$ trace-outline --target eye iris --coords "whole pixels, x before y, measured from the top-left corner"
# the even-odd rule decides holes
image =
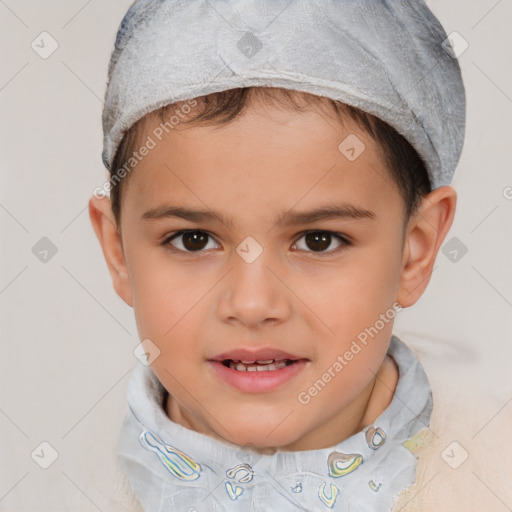
[[[331,240],[331,235],[327,233],[317,232],[309,233],[305,235],[307,244],[310,249],[323,251],[329,247]]]
[[[182,235],[183,239],[183,244],[186,249],[191,251],[198,250],[202,249],[207,243],[207,239],[208,235],[198,231],[193,232],[187,232]]]

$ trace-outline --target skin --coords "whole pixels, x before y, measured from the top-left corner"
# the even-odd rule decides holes
[[[165,408],[170,419],[192,430],[262,451],[318,449],[334,445],[372,423],[391,401],[399,377],[396,363],[386,354],[392,332],[392,320],[305,406],[297,400],[298,393],[308,390],[366,328],[373,325],[395,302],[406,308],[418,301],[430,279],[436,256],[455,214],[456,192],[449,186],[440,187],[428,195],[408,224],[404,224],[404,204],[374,141],[349,118],[341,125],[314,109],[299,112],[254,102],[242,116],[224,126],[179,125],[133,169],[123,194],[119,232],[107,198],[90,198],[89,214],[117,293],[134,311],[140,339],[150,338],[161,352],[151,366],[170,395]],[[309,359],[305,369],[274,391],[250,394],[236,390],[216,377],[206,359],[235,348],[270,346]],[[374,218],[340,218],[295,225],[276,224],[275,217],[286,212],[304,211],[328,204],[347,203],[373,212]],[[163,205],[219,210],[233,225],[214,221],[191,221],[177,218],[141,219],[144,212]],[[349,161],[337,147],[350,134],[355,134],[367,147],[355,161]],[[324,252],[304,237],[304,230],[339,233],[350,240],[348,245],[331,236]],[[250,235],[264,250],[250,265],[235,250]],[[197,229],[208,234],[202,247],[181,236],[162,246],[164,239],[182,229]],[[159,121],[153,121],[141,138],[143,142]]]

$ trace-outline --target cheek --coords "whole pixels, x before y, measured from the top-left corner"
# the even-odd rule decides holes
[[[336,273],[324,287],[328,293],[317,297],[317,305],[320,317],[324,318],[335,334],[336,338],[348,340],[355,338],[364,329],[373,325],[379,320],[381,314],[394,314],[393,306],[395,302],[400,279],[400,269],[395,250],[381,250],[369,251],[365,255],[363,250],[343,269]],[[393,325],[387,321],[385,330]]]
[[[167,348],[176,339],[183,339],[192,328],[202,324],[198,320],[197,316],[201,308],[200,300],[209,290],[206,282],[184,270],[171,265],[165,257],[161,255],[151,258],[146,254],[142,257],[132,259],[131,271],[133,275],[132,282],[133,305],[137,326],[141,337],[153,339],[162,345],[162,349]]]
[[[330,369],[337,376],[331,379],[330,391],[324,395],[325,401],[332,392],[338,396],[352,397],[363,389],[378,370],[385,356],[392,333],[393,322],[399,308],[394,307],[400,274],[399,257],[400,253],[396,244],[381,244],[377,249],[361,250],[356,257],[334,276],[322,287],[329,292],[323,295],[319,294],[311,308],[318,312],[318,316],[330,327],[331,333],[326,336],[319,354],[319,369],[326,371]],[[321,378],[321,374],[314,377]],[[342,358],[341,363],[338,356]]]

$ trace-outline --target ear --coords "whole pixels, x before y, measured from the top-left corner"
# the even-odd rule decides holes
[[[89,201],[89,214],[92,225],[101,246],[112,280],[115,291],[128,305],[133,306],[132,294],[130,281],[121,240],[116,222],[112,210],[110,200],[108,197],[97,198],[93,196]]]
[[[408,224],[405,236],[402,271],[400,284],[397,298],[397,302],[404,307],[412,306],[421,296],[429,283],[438,251],[444,239],[452,224],[455,213],[457,196],[455,190],[449,186],[443,186],[436,189],[424,197],[422,202],[417,211],[411,218]]]

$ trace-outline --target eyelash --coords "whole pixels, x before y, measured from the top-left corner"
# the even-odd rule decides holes
[[[295,243],[296,243],[304,236],[311,233],[326,233],[337,239],[342,244],[333,250],[325,251],[306,251],[316,255],[323,256],[331,255],[339,252],[345,249],[352,244],[346,237],[339,233],[326,230],[308,230],[300,233],[300,236]],[[170,244],[172,240],[187,233],[204,233],[213,239],[213,236],[209,233],[205,231],[196,229],[189,230],[182,230],[173,233],[164,239],[161,243],[162,246],[166,246],[170,250],[174,252],[179,252],[189,254],[199,253],[204,252],[204,250],[194,251],[188,251],[176,248]]]

